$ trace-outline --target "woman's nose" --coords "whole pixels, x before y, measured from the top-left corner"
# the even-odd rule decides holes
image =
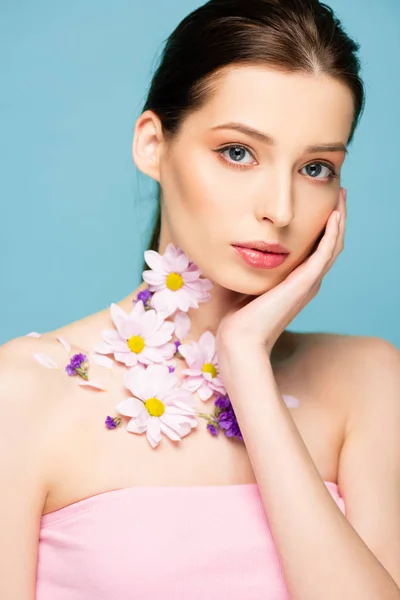
[[[270,221],[277,227],[283,227],[289,224],[294,219],[294,202],[293,191],[290,185],[286,183],[269,189],[259,197],[255,211],[257,219],[261,221],[266,219]]]

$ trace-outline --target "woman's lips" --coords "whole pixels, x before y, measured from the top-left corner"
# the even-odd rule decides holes
[[[265,269],[270,269],[275,268],[281,265],[287,258],[290,254],[281,254],[268,252],[264,252],[254,249],[237,246],[232,246],[235,250],[244,260],[248,265],[256,268]]]

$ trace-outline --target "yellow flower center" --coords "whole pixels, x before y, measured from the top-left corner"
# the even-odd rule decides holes
[[[202,371],[206,373],[210,373],[213,379],[217,374],[217,371],[215,367],[212,363],[205,363],[202,368]]]
[[[167,276],[166,280],[166,284],[169,289],[173,291],[176,291],[180,289],[184,284],[184,283],[183,279],[181,275],[177,273],[171,273]]]
[[[165,407],[163,403],[157,398],[156,397],[152,397],[147,400],[144,404],[150,415],[155,417],[159,417],[163,415],[165,411]]]
[[[145,346],[145,343],[142,337],[138,336],[132,336],[127,340],[127,344],[131,352],[138,354],[142,351]]]

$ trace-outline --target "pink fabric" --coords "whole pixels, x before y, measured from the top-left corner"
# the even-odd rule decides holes
[[[290,600],[263,507],[257,483],[225,486],[164,487],[135,487],[101,493],[41,517],[36,600],[155,600],[160,597],[164,600]],[[334,482],[324,482],[341,511],[345,514],[344,503]]]

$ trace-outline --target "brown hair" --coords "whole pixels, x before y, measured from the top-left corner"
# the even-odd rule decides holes
[[[332,76],[350,87],[354,101],[354,117],[348,143],[352,141],[354,133],[364,108],[365,98],[364,86],[360,77],[359,44],[347,35],[330,7],[316,0],[211,0],[184,18],[168,38],[155,73],[142,111],[153,110],[160,119],[165,139],[172,139],[178,132],[186,116],[202,107],[215,91],[221,69],[233,64],[263,64],[285,72],[321,73]],[[161,189],[158,183],[158,210],[149,248],[158,251],[161,222]]]

